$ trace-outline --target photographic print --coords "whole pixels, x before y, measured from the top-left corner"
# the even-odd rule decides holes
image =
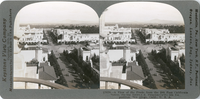
[[[109,6],[103,13],[100,18],[100,76],[102,79],[100,83],[100,88],[103,89],[185,89],[185,28],[183,18],[181,14],[177,9],[170,5],[162,3],[148,2],[122,2],[124,3],[119,3]]]
[[[116,0],[82,0],[76,1],[72,0],[56,1],[41,0],[37,1],[33,0],[23,1],[20,0],[12,1],[2,1],[0,6],[1,54],[0,62],[1,66],[0,73],[1,80],[0,85],[0,98],[5,99],[27,99],[31,98],[38,99],[198,99],[200,91],[199,88],[199,66],[200,62],[199,43],[200,43],[199,36],[199,3],[195,0],[175,0],[171,1],[167,0],[148,0],[144,1],[132,0],[126,0],[122,1]]]
[[[26,6],[21,9],[18,13],[15,20],[14,31],[14,89],[99,89],[99,20],[98,16],[94,10],[90,7],[84,4],[73,2],[42,2],[40,3],[34,3]]]

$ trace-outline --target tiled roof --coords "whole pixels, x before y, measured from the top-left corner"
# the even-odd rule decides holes
[[[144,78],[144,76],[141,66],[136,66],[136,63],[134,62],[130,62],[129,61],[128,66],[131,66],[131,70],[130,68],[127,72],[127,80],[143,80]]]
[[[127,71],[127,80],[143,80],[145,78],[140,76],[136,73],[131,71]]]
[[[39,79],[48,80],[56,80],[57,78],[53,67],[51,66],[43,66],[43,68],[40,68],[39,71]]]

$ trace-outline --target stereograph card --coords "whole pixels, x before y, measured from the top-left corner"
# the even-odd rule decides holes
[[[200,55],[199,51],[200,45],[199,24],[200,20],[199,7],[199,1],[191,0],[176,0],[172,1],[168,0],[112,0],[108,1],[102,0],[66,0],[62,1],[44,0],[37,1],[33,0],[24,1],[18,0],[13,1],[9,0],[4,0],[0,6],[0,37],[1,46],[0,50],[1,54],[0,61],[1,68],[0,71],[0,99],[197,99],[199,96],[199,64]]]

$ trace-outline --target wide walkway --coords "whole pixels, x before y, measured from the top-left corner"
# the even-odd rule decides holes
[[[54,45],[52,41],[47,32],[49,30],[45,30],[45,33],[49,42],[49,45],[44,45],[41,47],[46,48],[50,49],[48,50],[53,50],[54,53],[57,59],[57,61],[61,69],[62,75],[60,76],[64,76],[65,80],[67,81],[67,85],[69,88],[76,89],[86,88],[87,87],[86,84],[84,84],[82,80],[77,73],[75,73],[71,66],[68,62],[68,61],[65,60],[64,56],[61,56],[61,52],[62,53],[64,49],[73,49],[73,47],[69,47],[68,45],[64,46]]]
[[[138,37],[135,33],[136,41],[137,39],[137,44],[133,45],[130,45],[136,48],[137,50],[141,50],[143,54],[143,55],[145,58],[145,60],[150,70],[150,73],[154,80],[156,85],[157,89],[174,89],[174,87],[172,83],[170,81],[166,74],[162,72],[163,70],[159,68],[160,67],[154,65],[147,57],[148,57],[148,53],[150,53],[153,48],[155,50],[162,49],[162,47],[154,44],[145,45],[141,43],[139,36]],[[166,45],[165,47],[167,47]]]

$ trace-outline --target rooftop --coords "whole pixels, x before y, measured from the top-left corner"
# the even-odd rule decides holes
[[[115,62],[114,63],[113,61],[112,66],[122,66],[126,63]]]
[[[111,47],[108,49],[128,49],[128,47],[126,47],[123,45],[116,45],[115,47]]]
[[[40,66],[49,66],[48,63],[44,62],[46,63],[40,63]]]
[[[43,67],[39,69],[39,79],[48,80],[57,80],[57,78],[53,67],[51,66],[43,66]]]
[[[83,47],[81,48],[85,51],[90,51],[91,49],[87,47]]]
[[[144,78],[144,76],[141,66],[136,66],[136,62],[130,62],[129,61],[128,66],[131,66],[131,70],[130,68],[127,72],[127,80],[143,80]]]
[[[131,62],[128,62],[128,66],[137,66],[135,61]]]
[[[29,47],[25,48],[26,44],[22,49],[23,50],[31,50],[42,49],[38,47]]]
[[[178,49],[179,48],[173,47],[171,47],[171,50],[177,51]]]
[[[26,45],[22,47],[22,50],[42,50],[44,54],[45,53],[48,53],[48,49],[46,48],[42,48],[35,46],[36,47],[31,46],[31,47],[27,45],[27,48],[25,48]]]

